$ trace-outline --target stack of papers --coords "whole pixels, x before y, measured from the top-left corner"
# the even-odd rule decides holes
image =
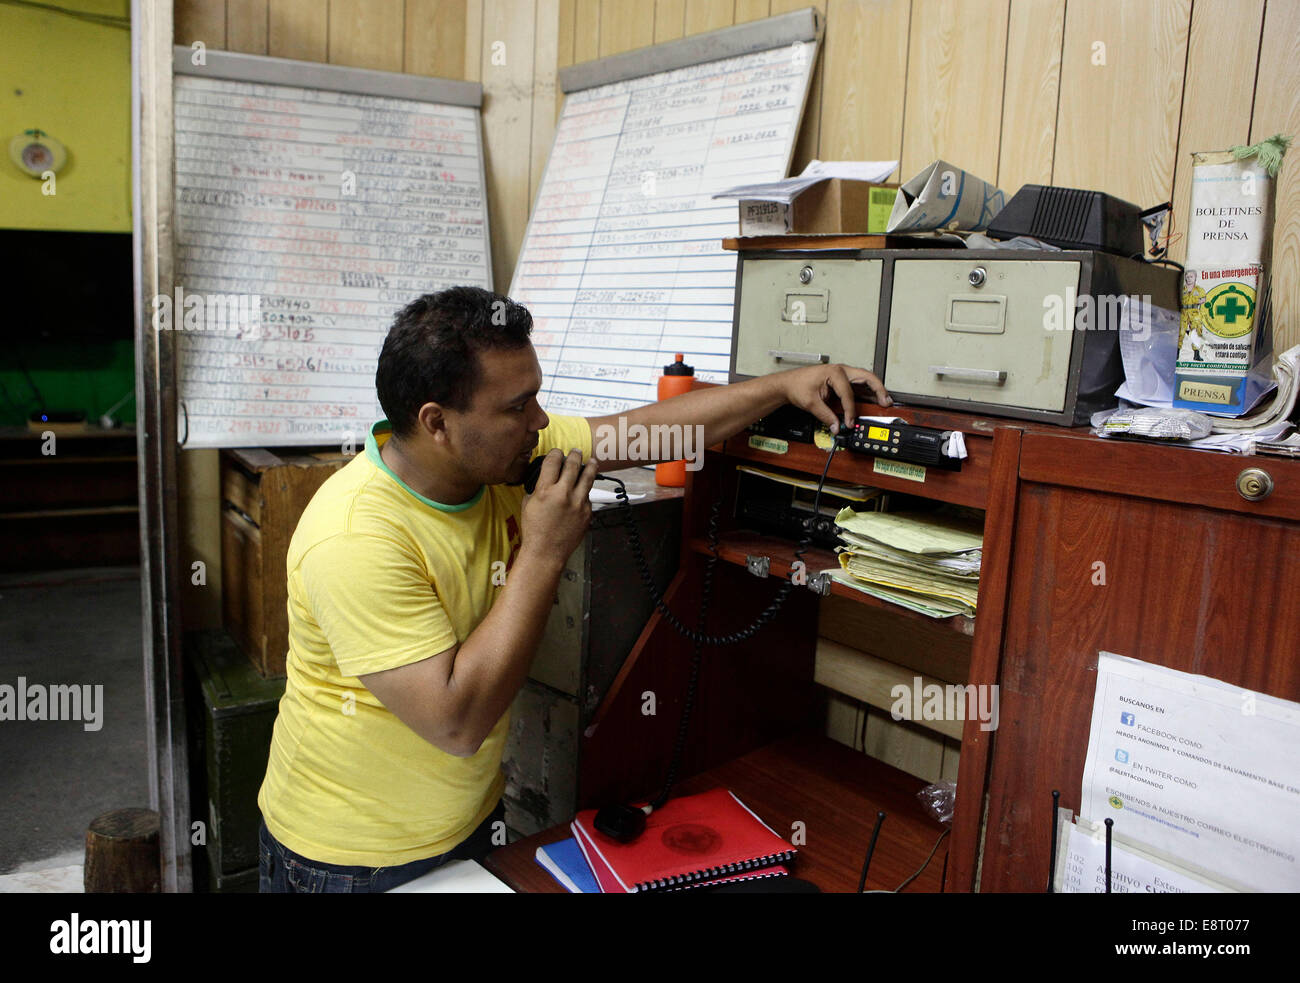
[[[982,531],[979,522],[926,513],[867,513],[845,508],[837,515],[836,522],[842,544],[838,549],[841,570],[828,571],[834,579],[881,599],[936,618],[975,615],[982,550]]]

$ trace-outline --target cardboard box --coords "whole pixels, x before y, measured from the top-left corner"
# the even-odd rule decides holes
[[[897,185],[872,183],[831,177],[814,185],[797,196],[790,204],[752,199],[742,199],[739,204],[739,232],[741,236],[796,234],[884,234],[898,191]]]

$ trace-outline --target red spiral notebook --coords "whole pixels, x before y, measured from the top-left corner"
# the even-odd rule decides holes
[[[788,872],[782,865],[795,857],[796,851],[726,789],[718,788],[702,794],[672,799],[647,817],[645,831],[633,842],[624,845],[596,831],[593,824],[596,810],[586,810],[578,814],[570,827],[604,893],[631,893],[675,890],[725,881],[784,875]]]

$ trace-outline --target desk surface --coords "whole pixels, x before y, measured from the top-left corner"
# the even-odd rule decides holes
[[[796,822],[803,822],[805,839],[790,872],[814,883],[824,892],[855,892],[877,810],[887,812],[865,888],[893,890],[922,866],[945,827],[926,815],[915,795],[927,783],[824,737],[809,734],[778,741],[678,784],[678,794],[694,794],[719,785],[730,789],[781,836],[790,839]],[[566,893],[535,860],[536,847],[570,837],[567,825],[546,830],[491,853],[484,865],[518,892]],[[907,893],[940,891],[948,840],[944,841],[923,873],[907,887]]]

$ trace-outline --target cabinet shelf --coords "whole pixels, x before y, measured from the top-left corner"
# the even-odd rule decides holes
[[[766,556],[770,559],[769,577],[788,578],[793,568],[796,545],[788,540],[747,530],[732,530],[719,535],[718,556],[720,560],[744,567],[748,556]],[[963,635],[974,636],[975,618],[962,616],[937,619],[885,601],[838,582],[831,582],[831,593],[922,624],[942,626]],[[808,575],[839,566],[836,554],[824,548],[810,547],[804,552],[803,558]],[[695,537],[690,540],[691,550],[705,556],[712,556],[707,538]]]

